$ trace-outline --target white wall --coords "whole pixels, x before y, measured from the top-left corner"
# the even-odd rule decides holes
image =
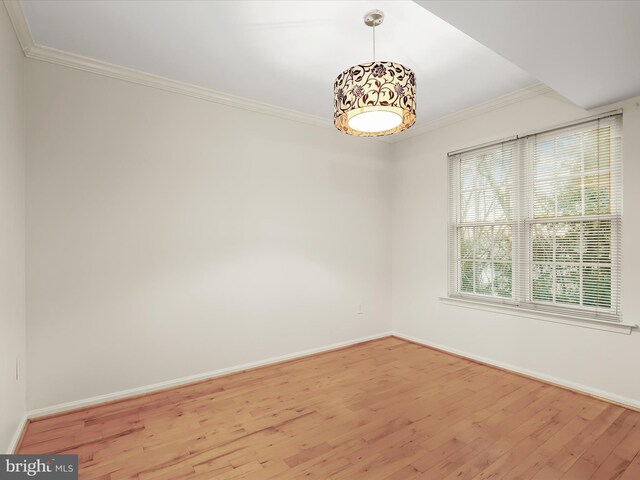
[[[245,111],[42,62],[27,59],[28,123],[27,278],[28,312],[29,408],[37,408],[182,377],[388,331],[390,320],[390,146],[381,142],[344,136],[339,132]],[[361,303],[364,314],[356,314]]]
[[[16,381],[16,359],[23,363],[25,356],[25,159],[26,155],[23,87],[24,83],[23,55],[4,6],[0,4],[0,453],[7,450],[25,412],[25,383],[23,374]]]
[[[437,298],[446,294],[446,152],[592,115],[551,92],[393,144],[344,136],[338,132],[253,113],[37,61],[27,59],[27,183],[28,407],[33,409],[138,387],[388,331],[392,319],[395,332],[640,403],[640,385],[633,373],[640,360],[640,334],[626,335],[444,305]],[[634,245],[640,232],[640,190],[636,186],[640,177],[640,98],[609,108],[625,107],[624,126],[624,244]],[[639,323],[640,297],[637,293],[640,252],[624,248],[624,320]],[[360,303],[365,314],[356,314]]]
[[[640,364],[640,334],[625,335],[507,315],[492,313],[443,304],[438,298],[447,294],[447,152],[506,137],[552,126],[593,114],[580,109],[555,93],[548,93],[408,139],[396,145],[393,166],[392,249],[393,329],[401,333],[452,349],[597,390],[633,400],[640,405],[640,384],[636,370]],[[625,322],[640,323],[640,277],[640,249],[635,248],[640,240],[640,98],[598,110],[598,112],[624,106],[624,129],[623,312]]]

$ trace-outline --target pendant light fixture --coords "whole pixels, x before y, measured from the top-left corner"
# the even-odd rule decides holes
[[[353,66],[339,75],[334,84],[334,123],[337,128],[347,134],[359,136],[382,136],[400,132],[412,126],[415,121],[415,93],[416,85],[415,76],[412,70],[398,63],[375,60],[375,28],[384,21],[384,13],[379,10],[372,10],[365,15],[364,23],[373,29],[373,61]]]

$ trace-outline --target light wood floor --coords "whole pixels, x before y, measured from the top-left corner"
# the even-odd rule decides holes
[[[303,359],[220,378],[172,390],[32,422],[24,438],[20,453],[79,453],[81,479],[308,479],[469,480],[640,479],[640,413],[452,356],[392,337]]]

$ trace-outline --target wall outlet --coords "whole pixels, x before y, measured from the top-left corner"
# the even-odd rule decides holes
[[[358,307],[357,314],[360,315],[364,314],[363,308],[362,304],[359,304]]]
[[[16,381],[19,381],[20,380],[21,372],[21,366],[19,357],[16,357],[15,368],[15,377]]]

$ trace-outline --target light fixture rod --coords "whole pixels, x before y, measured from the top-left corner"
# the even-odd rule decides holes
[[[375,36],[375,32],[376,26],[378,26],[383,22],[384,18],[384,14],[382,11],[375,9],[377,10],[372,10],[366,13],[364,17],[364,22],[367,26],[372,27],[373,31],[373,60],[375,63],[376,53]]]
[[[373,31],[373,60],[375,63],[376,53],[376,46],[375,27],[375,23],[372,29]]]

